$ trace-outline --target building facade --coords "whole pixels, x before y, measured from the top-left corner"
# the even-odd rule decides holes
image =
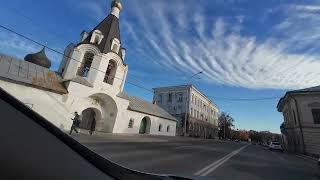
[[[320,155],[320,86],[315,87],[287,92],[284,97],[281,98],[277,106],[278,111],[283,113],[284,121],[281,126],[281,131],[283,139],[284,148],[290,152],[301,153],[315,156]]]
[[[178,120],[177,127],[177,135],[186,135],[194,137],[211,138],[217,137],[217,133],[218,119],[219,109],[215,103],[207,97],[194,86],[192,85],[184,85],[180,86],[176,86],[166,87],[154,88],[154,97],[153,102],[163,108]],[[187,127],[185,131],[183,127]]]
[[[72,123],[71,119],[74,112],[78,112],[81,116],[81,121],[80,128],[89,130],[95,120],[95,131],[110,133],[152,134],[159,135],[175,136],[176,119],[163,109],[156,105],[134,96],[130,96],[123,91],[128,70],[128,66],[125,62],[125,50],[120,38],[119,17],[122,6],[119,1],[113,1],[111,5],[111,11],[109,15],[90,32],[83,31],[80,38],[80,42],[76,44],[70,44],[65,50],[63,58],[57,72],[52,71],[49,69],[51,65],[50,61],[46,56],[44,49],[37,53],[27,55],[24,61],[5,55],[0,55],[0,87],[14,96],[54,124],[62,129],[68,130]]]

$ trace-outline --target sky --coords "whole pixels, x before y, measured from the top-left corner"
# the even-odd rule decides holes
[[[221,110],[230,114],[235,120],[236,129],[256,130],[260,131],[265,130],[280,133],[279,127],[284,117],[275,109],[279,99],[286,91],[320,85],[320,50],[320,17],[320,1],[250,0],[122,0],[123,10],[120,15],[121,44],[127,49],[125,62],[130,66],[125,89],[129,94],[139,96],[151,101],[153,94],[129,83],[133,83],[148,89],[155,87],[186,84],[194,73],[202,71],[203,73],[190,81],[217,104]],[[0,25],[5,26],[61,52],[68,44],[79,42],[80,34],[83,30],[89,31],[109,14],[111,0],[43,0],[39,1],[29,0],[3,0],[0,7]],[[26,54],[39,51],[41,46],[0,28],[0,52],[23,59]],[[51,70],[56,70],[62,58],[60,54],[47,50],[47,54],[52,62]]]

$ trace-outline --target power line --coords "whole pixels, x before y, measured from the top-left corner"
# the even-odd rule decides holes
[[[9,28],[2,25],[0,25],[0,28],[4,29],[14,34],[23,38],[36,44],[44,47],[58,54],[62,55],[62,56],[74,61],[81,63],[79,64],[84,64],[84,63],[80,61],[69,56],[67,56],[63,53],[48,46],[35,40],[28,37],[13,30]],[[126,82],[132,85],[145,90],[149,92],[153,93],[153,90],[147,88],[137,84],[128,81]],[[105,74],[105,72],[99,69],[93,67],[89,67],[96,70],[98,70],[97,71]],[[126,80],[124,79],[119,77],[113,76],[109,76],[107,77],[112,77],[121,80]]]
[[[16,13],[15,14],[24,18],[31,23],[36,26],[38,26],[38,30],[39,29],[40,29],[39,27],[42,27],[43,29],[43,25],[40,24],[35,22],[34,20],[23,13],[17,9],[13,8],[10,8],[6,7],[5,10],[11,10],[12,13]],[[52,33],[46,33],[52,35],[53,35],[59,39],[61,40],[65,40],[65,38],[64,38],[60,35],[54,32],[50,32]],[[135,80],[143,83],[143,81],[142,81],[136,78],[138,77],[132,74],[133,73],[128,72],[128,73],[130,77],[131,78]],[[48,30],[47,27],[46,29]]]
[[[272,100],[279,99],[282,97],[271,97],[255,98],[228,98],[213,96],[207,96],[213,98],[217,100],[233,101],[259,101]]]
[[[4,29],[14,34],[23,38],[36,44],[44,47],[71,60],[78,62],[81,64],[85,64],[84,63],[78,60],[66,55],[63,53],[48,46],[33,39],[28,37],[9,28],[2,25],[0,25],[0,28]],[[206,96],[212,98],[213,98],[217,100],[234,101],[257,101],[272,100],[282,98],[280,97],[273,97],[255,98],[251,98],[253,99],[247,98],[228,98],[213,96]],[[153,90],[138,84],[128,81],[126,81],[127,83],[139,88],[140,88],[153,94],[154,92]],[[105,72],[99,69],[92,67],[89,68],[93,69],[97,70],[97,71],[105,74]],[[121,80],[125,80],[125,79],[118,77],[109,75],[108,77],[112,77]],[[138,80],[141,82],[143,81]]]

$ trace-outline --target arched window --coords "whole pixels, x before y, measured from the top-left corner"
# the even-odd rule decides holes
[[[117,66],[116,68],[116,64],[112,59],[111,61],[110,59],[109,64],[107,68],[107,70],[105,74],[104,81],[102,81],[111,85],[113,85],[114,77],[115,79],[116,70]]]
[[[133,128],[134,123],[134,119],[131,118],[129,121],[128,128]]]
[[[90,43],[99,44],[100,44],[104,36],[102,35],[101,31],[97,30],[95,30],[92,34],[91,36]]]
[[[111,50],[116,53],[118,54],[120,47],[120,41],[118,39],[114,38],[112,41]]]
[[[88,76],[91,66],[94,56],[95,55],[89,52],[86,52],[83,57],[82,63],[79,68],[78,71],[77,75],[84,77],[88,77]]]
[[[170,130],[170,126],[168,124],[167,128],[167,132],[171,131]]]
[[[159,124],[159,129],[158,129],[160,133],[162,130],[162,126],[163,125]]]
[[[94,42],[95,44],[99,44],[100,37],[99,36],[95,36]]]

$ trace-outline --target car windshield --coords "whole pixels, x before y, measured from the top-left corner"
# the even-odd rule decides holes
[[[214,179],[300,179],[320,180],[320,171],[317,160],[320,155],[320,2],[291,0],[275,1],[240,0],[173,0],[129,0],[74,0],[38,1],[4,0],[0,7],[0,88],[20,101],[31,110],[39,114],[69,137],[87,147],[92,154],[101,156],[113,165],[144,173],[172,175],[194,178],[205,176]],[[22,162],[32,164],[31,159]]]

